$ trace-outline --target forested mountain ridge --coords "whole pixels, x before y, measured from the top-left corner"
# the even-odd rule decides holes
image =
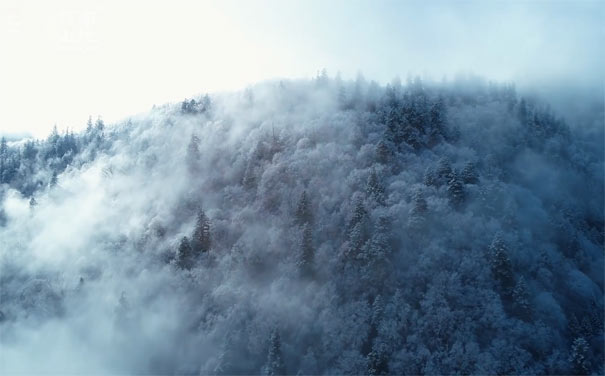
[[[604,193],[602,140],[586,137],[585,124],[568,124],[538,100],[518,96],[513,86],[472,82],[424,83],[418,79],[383,87],[360,78],[349,83],[322,75],[311,81],[266,82],[239,93],[205,96],[158,108],[112,127],[91,119],[83,133],[53,131],[46,140],[0,143],[0,329],[3,352],[2,367],[9,372],[146,372],[168,374],[443,374],[603,374],[603,291]]]

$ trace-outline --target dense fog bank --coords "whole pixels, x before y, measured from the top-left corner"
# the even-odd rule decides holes
[[[313,80],[266,82],[236,93],[205,96],[159,107],[121,124],[105,125],[101,119],[90,119],[85,133],[54,132],[45,140],[2,141],[0,153],[0,368],[3,373],[306,374],[603,374],[604,182],[602,105],[580,106],[581,114],[552,110],[540,97],[519,95],[513,85],[471,80],[438,83],[396,80],[384,87],[363,78],[347,81],[322,75]]]

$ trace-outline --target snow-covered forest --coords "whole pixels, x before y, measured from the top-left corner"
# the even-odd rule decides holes
[[[150,112],[113,125],[91,117],[84,132],[55,130],[44,140],[2,140],[0,147],[0,373],[221,374],[603,374],[604,199],[603,106],[577,116],[550,108],[544,99],[520,94],[512,84],[489,83],[479,79],[429,82],[413,79],[381,86],[360,76],[352,82],[321,74],[313,80],[266,81],[241,92],[205,95],[153,108]]]

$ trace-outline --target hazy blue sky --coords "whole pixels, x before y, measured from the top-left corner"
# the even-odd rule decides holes
[[[331,74],[341,71],[344,78],[354,77],[359,70],[368,78],[384,83],[398,75],[404,78],[409,73],[429,76],[438,79],[461,72],[473,72],[495,80],[514,80],[521,83],[575,82],[597,86],[603,84],[604,48],[604,1],[465,2],[393,1],[231,1],[212,2],[192,1],[46,1],[0,0],[0,132],[28,131],[43,137],[52,126],[82,128],[89,114],[113,121],[167,101],[175,101],[198,93],[241,88],[252,82],[275,77],[310,77],[323,67]]]

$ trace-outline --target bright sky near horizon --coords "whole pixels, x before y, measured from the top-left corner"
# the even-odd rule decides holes
[[[89,115],[101,115],[108,123],[148,109],[154,104],[176,101],[199,93],[238,89],[263,79],[311,77],[324,67],[331,76],[340,70],[344,78],[352,78],[360,71],[368,78],[384,83],[396,76],[404,77],[409,73],[429,76],[438,79],[461,72],[472,72],[490,79],[531,83],[542,83],[555,81],[602,85],[604,58],[604,1],[515,2],[485,1],[356,1],[352,0],[220,1],[118,1],[68,0],[46,1],[0,0],[0,133],[28,133],[44,138],[55,123],[60,128],[83,129]]]

